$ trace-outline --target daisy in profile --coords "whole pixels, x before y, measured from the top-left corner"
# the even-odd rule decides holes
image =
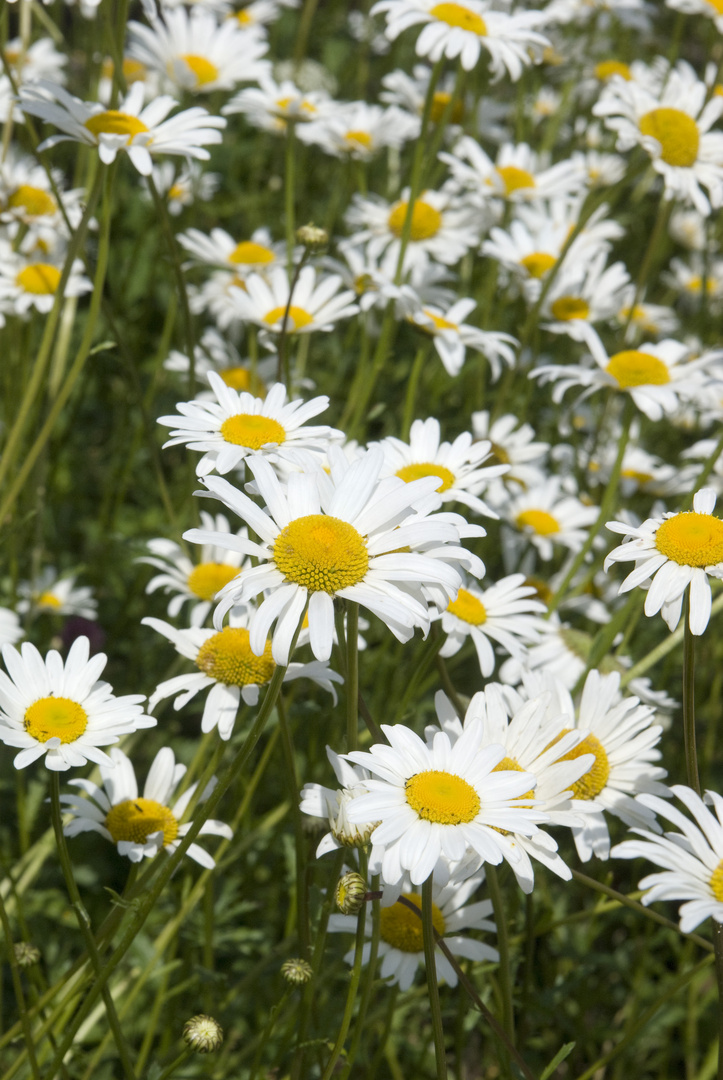
[[[208,236],[197,229],[190,229],[178,235],[178,240],[191,257],[190,265],[204,265],[232,270],[242,282],[249,273],[264,273],[284,259],[286,255],[286,243],[273,243],[269,229],[264,228],[256,229],[249,239],[237,240],[221,228],[213,228]]]
[[[0,607],[0,646],[7,644],[14,644],[23,637],[24,632],[22,628],[17,614],[13,611],[4,607]]]
[[[265,74],[259,81],[260,86],[240,90],[221,110],[224,115],[242,114],[252,126],[278,134],[284,134],[289,123],[300,125],[325,112],[325,107],[330,101],[329,94],[324,90],[301,90],[294,82],[287,80],[278,83]]]
[[[331,438],[341,437],[341,433],[327,426],[304,426],[308,420],[326,409],[330,400],[323,395],[304,403],[300,398],[287,403],[285,385],[275,382],[264,399],[244,391],[239,392],[227,385],[217,373],[209,371],[207,377],[216,401],[199,400],[178,403],[179,415],[158,417],[158,423],[172,428],[171,437],[163,446],[187,445],[191,449],[205,452],[197,466],[197,475],[204,476],[213,471],[224,474],[240,466],[249,455],[266,454],[275,461],[284,460],[298,467],[309,461],[309,454],[324,454]]]
[[[325,110],[324,114],[299,127],[298,136],[302,142],[318,146],[326,153],[338,158],[365,161],[369,161],[386,147],[399,148],[419,134],[419,120],[396,106],[385,108],[359,101],[334,109]]]
[[[115,844],[119,854],[134,862],[153,857],[164,849],[173,854],[193,823],[181,824],[181,820],[198,787],[197,783],[193,784],[170,806],[174,791],[186,772],[186,766],[176,762],[172,748],[164,747],[155,755],[140,798],[134,769],[131,761],[121,749],[115,747],[110,752],[111,762],[100,766],[102,787],[89,780],[72,780],[68,782],[82,789],[90,797],[84,798],[74,794],[60,796],[61,801],[72,816],[64,825],[63,832],[70,837],[89,831],[96,832]],[[202,826],[199,835],[215,835],[230,840],[234,836],[229,825],[209,818]],[[214,869],[214,858],[198,844],[192,843],[185,854],[206,869]],[[202,796],[202,800],[210,795],[214,785],[213,780]]]
[[[472,413],[472,429],[476,440],[490,440],[492,460],[508,466],[508,471],[489,486],[488,499],[495,509],[499,509],[500,504],[508,501],[509,493],[518,493],[522,490],[539,485],[544,481],[545,475],[541,468],[550,448],[548,443],[535,441],[535,431],[528,423],[522,423],[512,414],[506,414],[493,420],[488,410]]]
[[[300,807],[302,812],[318,819],[326,819],[330,831],[325,834],[316,850],[317,859],[328,852],[345,847],[357,848],[366,846],[378,822],[355,823],[349,822],[346,810],[356,796],[365,792],[364,783],[369,777],[367,770],[351,764],[326,746],[327,757],[341,785],[341,789],[331,789],[315,783],[307,783],[302,789]]]
[[[550,477],[540,485],[521,494],[507,504],[505,518],[535,546],[541,558],[546,561],[552,559],[555,545],[560,545],[575,553],[582,547],[587,537],[588,528],[597,520],[598,507],[584,504],[576,496],[565,494],[561,489],[561,480],[557,477]]]
[[[407,878],[402,889],[386,887],[383,892],[380,916],[380,940],[378,954],[381,960],[379,975],[391,986],[398,985],[403,993],[412,986],[417,972],[425,963],[421,910],[422,896]],[[433,925],[453,955],[478,962],[495,962],[500,959],[497,950],[476,938],[461,935],[459,931],[468,930],[494,932],[495,924],[489,918],[492,912],[492,903],[488,899],[467,903],[484,881],[484,871],[478,871],[474,874],[459,872],[445,886],[435,885],[432,892],[433,903],[432,916]],[[435,965],[438,979],[453,987],[457,986],[457,973],[441,950],[435,948]],[[346,916],[334,913],[329,920],[329,932],[354,934],[358,922],[355,916]],[[369,963],[371,943],[367,942],[362,951],[362,964]],[[343,957],[348,964],[353,964],[355,954],[353,949]],[[372,933],[371,920],[367,919],[364,932],[369,939]],[[412,904],[419,914],[409,908]]]
[[[54,305],[63,270],[63,259],[47,256],[29,258],[13,251],[4,241],[0,241],[0,302],[6,310],[21,316],[28,315],[32,308],[42,314],[48,314]],[[74,261],[63,292],[64,297],[78,297],[92,291],[92,283],[83,273],[83,263],[79,259]]]
[[[177,103],[171,96],[159,96],[144,107],[144,84],[135,82],[117,109],[107,111],[101,103],[83,101],[67,93],[62,87],[41,79],[21,90],[21,106],[24,112],[37,117],[60,129],[64,134],[51,136],[37,148],[41,151],[64,141],[73,141],[97,148],[102,163],[110,164],[121,150],[126,152],[137,171],[146,177],[152,172],[152,155],[168,154],[206,160],[211,156],[204,146],[222,142],[221,130],[227,125],[223,118],[210,115],[204,108],[196,107],[168,116]]]
[[[686,589],[690,587],[689,629],[692,634],[698,636],[704,633],[709,621],[711,608],[711,593],[709,577],[723,579],[723,521],[713,514],[716,498],[714,488],[703,488],[695,494],[692,511],[665,514],[661,517],[648,518],[637,528],[622,522],[608,522],[606,528],[627,538],[609,553],[604,561],[606,571],[613,562],[635,561],[636,565],[620,586],[620,593],[626,592],[638,585],[644,585],[652,578],[645,602],[645,615],[652,616],[660,611],[671,632],[676,628],[680,619],[683,597]]]
[[[444,309],[430,304],[424,305],[415,298],[415,303],[408,305],[411,309],[406,317],[432,337],[435,349],[449,375],[455,377],[463,367],[467,348],[480,352],[489,360],[493,378],[498,379],[504,362],[510,367],[514,366],[515,358],[514,348],[519,343],[512,336],[504,333],[483,330],[465,323],[465,319],[476,306],[476,301],[468,298],[460,299]]]
[[[169,213],[173,216],[179,216],[185,208],[192,205],[197,201],[206,202],[212,199],[220,186],[221,178],[220,173],[204,172],[198,162],[190,162],[179,169],[173,162],[161,162],[152,169],[153,181],[159,193],[165,196]]]
[[[611,855],[616,858],[644,858],[661,868],[662,872],[650,874],[641,880],[638,887],[646,891],[641,902],[647,906],[659,900],[685,900],[679,909],[680,927],[684,933],[690,933],[709,917],[723,924],[723,798],[715,791],[705,791],[705,802],[690,787],[675,784],[670,790],[683,804],[694,820],[654,795],[641,794],[637,800],[644,806],[673,824],[679,831],[666,831],[663,837],[640,827],[630,830],[642,838],[627,840],[613,847]]]
[[[244,359],[229,340],[212,327],[207,327],[202,334],[195,353],[195,375],[200,384],[206,381],[209,371],[215,371],[227,386],[239,392],[247,391],[255,397],[264,398],[275,379],[278,362],[276,356],[269,356],[254,363],[249,359]],[[163,365],[166,370],[187,375],[190,367],[189,357],[177,350],[172,350]],[[206,396],[210,400],[214,399],[213,391],[202,391],[196,396],[200,399]]]
[[[77,575],[60,577],[54,567],[45,567],[37,579],[18,583],[18,594],[21,598],[16,608],[21,615],[30,612],[46,612],[63,616],[70,616],[74,615],[91,620],[97,619],[97,602],[90,587],[84,586],[76,586]]]
[[[230,624],[218,632],[210,628],[193,627],[180,630],[161,620],[149,617],[141,621],[167,638],[180,654],[193,662],[197,671],[175,677],[160,683],[149,699],[149,709],[153,710],[158,702],[175,696],[174,709],[178,710],[187,704],[200,692],[208,690],[203,712],[201,730],[205,734],[217,727],[221,740],[228,740],[231,736],[240,704],[255,706],[258,702],[260,687],[268,684],[276,667],[271,651],[271,642],[266,640],[260,656],[251,651],[247,614],[231,616]],[[329,669],[326,662],[314,661],[310,663],[290,663],[284,677],[284,683],[299,678],[311,678],[336,698],[333,682],[342,682],[341,676]]]
[[[261,326],[266,335],[311,333],[317,331],[330,331],[336,322],[359,312],[351,290],[340,291],[343,282],[338,275],[328,275],[318,278],[314,267],[304,266],[299,273],[291,295],[291,283],[286,269],[276,266],[271,268],[266,278],[254,272],[245,279],[243,288],[232,288],[231,295],[237,319]]]
[[[55,772],[84,765],[88,760],[98,764],[110,764],[110,758],[98,747],[117,742],[119,737],[139,729],[155,726],[156,720],[143,713],[140,703],[145,700],[144,694],[115,697],[109,684],[97,681],[108,660],[102,652],[90,658],[88,637],[78,637],[73,643],[64,663],[58,652],[51,650],[44,659],[32,643],[24,643],[19,652],[10,644],[3,645],[2,654],[9,676],[0,671],[0,742],[20,749],[14,760],[15,768],[23,768],[44,755],[46,766]]]

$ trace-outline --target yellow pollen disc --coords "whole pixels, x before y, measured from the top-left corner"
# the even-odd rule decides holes
[[[240,365],[224,368],[218,373],[225,384],[236,391],[248,391],[259,397],[266,397],[266,389],[261,379],[249,369]]]
[[[712,515],[693,512],[680,513],[663,521],[655,535],[655,544],[659,552],[678,564],[696,567],[705,567],[715,565],[723,561],[723,521]]]
[[[59,737],[62,744],[76,741],[85,732],[89,716],[81,705],[70,698],[50,696],[39,699],[27,708],[24,718],[24,726],[29,735],[39,742],[44,743],[55,737]]]
[[[557,519],[545,510],[534,509],[530,509],[522,512],[517,516],[516,521],[518,528],[522,529],[526,528],[530,528],[539,535],[545,536],[554,534],[560,531],[561,527]]]
[[[280,423],[274,419],[256,414],[238,414],[226,419],[221,425],[220,432],[225,441],[251,449],[257,450],[268,444],[283,444],[286,439],[286,432]]]
[[[178,199],[184,194],[184,190],[181,184],[175,183],[168,189],[168,196],[169,200]]]
[[[713,91],[715,96],[723,96],[723,84],[719,83],[720,84],[716,84]]]
[[[701,292],[703,288],[703,281],[701,275],[693,275],[688,281],[684,288],[693,293],[697,294]],[[713,278],[708,278],[706,282],[706,290],[710,295],[714,294],[717,288],[717,281]]]
[[[637,350],[625,350],[612,355],[605,369],[618,383],[621,389],[625,389],[645,385],[664,385],[670,382],[670,376],[667,366],[663,361],[651,354]]]
[[[630,469],[622,469],[620,477],[633,480],[640,485],[648,483],[654,479],[653,474],[646,473]]]
[[[456,599],[448,604],[447,611],[463,621],[476,626],[484,624],[487,619],[486,609],[481,601],[466,589],[460,588]]]
[[[423,309],[423,313],[431,320],[436,328],[440,330],[444,330],[449,329],[454,330],[458,330],[458,325],[437,315],[426,309]]]
[[[26,292],[35,295],[51,295],[56,292],[61,276],[61,271],[55,266],[44,263],[35,263],[27,266],[16,275],[16,284]]]
[[[539,600],[545,604],[548,605],[553,595],[553,591],[545,581],[533,576],[525,578],[523,585],[535,589],[535,599]]]
[[[123,59],[122,70],[127,83],[131,83],[145,80],[147,72],[145,65],[138,60],[127,57]]]
[[[595,65],[594,72],[596,78],[601,81],[607,81],[615,75],[619,75],[628,82],[632,77],[629,65],[623,62],[611,59],[612,60],[603,61]]]
[[[285,313],[288,321],[288,332],[294,332],[313,323],[313,316],[301,308],[294,305],[290,306],[287,314],[285,305],[274,308],[263,317],[264,322],[272,326],[278,323],[283,323]]]
[[[515,759],[506,756],[494,767],[493,772],[508,771],[525,771],[517,762]],[[534,798],[534,791],[530,790],[517,798],[530,799]],[[491,827],[503,835],[509,835],[509,830],[504,829],[494,826]]]
[[[138,843],[145,843],[150,835],[162,831],[164,846],[176,839],[178,832],[178,822],[170,809],[153,800],[141,798],[126,800],[112,807],[105,819],[105,826],[109,831],[114,842],[124,841]]]
[[[216,81],[219,76],[219,71],[217,67],[205,57],[195,54],[184,54],[179,57],[187,66],[195,77],[197,87],[205,86]]]
[[[460,4],[451,2],[446,2],[434,5],[430,10],[428,14],[452,27],[458,28],[482,36],[486,36],[487,32],[486,24],[481,16]]]
[[[349,149],[352,150],[359,146],[363,147],[368,150],[372,148],[372,138],[370,134],[362,130],[350,131],[345,134],[344,138],[346,142],[350,144]]]
[[[433,123],[439,123],[443,115],[451,100],[451,94],[439,91],[434,94],[430,115],[430,118]],[[464,109],[462,101],[458,100],[453,104],[449,121],[454,124],[458,124],[462,122],[464,114]]]
[[[367,572],[369,560],[365,538],[349,523],[330,515],[314,514],[295,519],[280,532],[274,544],[273,555],[276,566],[287,580],[313,591],[323,591],[331,595],[360,582]]]
[[[91,116],[84,125],[93,135],[98,136],[102,134],[123,135],[128,136],[128,145],[135,136],[149,131],[148,127],[136,116],[116,110],[108,110]]]
[[[253,265],[264,265],[272,262],[276,259],[272,250],[265,246],[251,241],[242,241],[236,245],[234,250],[228,257],[229,261],[234,264]]]
[[[198,668],[210,677],[221,683],[242,687],[248,685],[263,685],[271,679],[275,669],[275,663],[271,654],[271,642],[267,641],[262,656],[257,656],[251,651],[248,630],[228,626],[209,638],[200,648],[195,662]]]
[[[477,792],[466,780],[454,774],[439,770],[429,770],[412,775],[406,782],[405,789],[407,802],[420,818],[441,824],[456,825],[473,821],[479,813],[481,805]]]
[[[47,192],[42,189],[28,185],[20,185],[10,196],[7,203],[9,208],[22,209],[28,216],[35,217],[53,214],[57,211],[57,205],[53,197]]]
[[[202,600],[211,601],[221,589],[239,573],[238,569],[230,565],[214,562],[208,562],[197,565],[188,576],[187,583],[188,589]]]
[[[416,242],[432,238],[436,235],[442,224],[442,215],[433,207],[420,199],[416,199],[413,207],[410,234],[410,240]],[[391,232],[398,237],[401,237],[407,212],[408,202],[398,202],[389,214],[388,225]]]
[[[590,734],[581,742],[558,760],[562,761],[575,760],[581,756],[592,753],[596,758],[590,770],[577,780],[570,788],[574,798],[584,800],[592,800],[605,788],[610,774],[610,767],[607,754],[600,740],[594,734]],[[549,745],[553,745],[572,729],[565,729]]]
[[[487,464],[510,464],[510,457],[508,453],[501,445],[491,442],[490,455],[487,460]]]
[[[421,478],[431,476],[438,477],[441,482],[436,490],[441,493],[450,489],[454,484],[456,479],[453,473],[445,467],[434,463],[417,463],[404,466],[397,471],[396,475],[408,483]]]
[[[714,871],[710,879],[709,884],[716,900],[723,901],[723,861],[721,861]]]
[[[534,252],[520,259],[520,263],[527,271],[530,276],[537,279],[542,278],[555,264],[557,260],[550,254],[543,252]]]
[[[236,17],[239,23],[244,26],[254,23],[254,20],[252,16],[246,9],[242,9],[236,13]]]
[[[61,607],[61,602],[56,595],[51,592],[47,591],[39,595],[36,602],[38,606],[54,609]]]
[[[555,300],[551,306],[551,313],[554,318],[561,321],[569,321],[577,319],[587,319],[590,310],[588,302],[583,298],[571,296],[562,296]]]
[[[504,184],[506,194],[508,195],[517,190],[524,189],[535,188],[536,184],[535,178],[529,171],[513,166],[501,166],[496,170]]]
[[[404,904],[397,902],[390,907],[380,909],[380,934],[383,941],[402,952],[415,953],[422,952],[424,947],[422,922],[421,918],[412,911]],[[435,930],[442,936],[445,931],[445,920],[437,904],[432,904],[432,921]],[[402,893],[403,897],[421,911],[421,895],[412,893]]]
[[[698,155],[700,136],[695,120],[686,113],[678,109],[661,107],[650,111],[640,118],[639,127],[642,134],[656,139],[661,145],[661,157],[664,162],[675,167],[689,168],[695,164]]]

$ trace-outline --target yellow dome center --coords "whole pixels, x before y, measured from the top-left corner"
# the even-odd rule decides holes
[[[458,325],[440,316],[436,315],[427,309],[422,309],[424,314],[433,322],[435,328],[439,330],[458,330]]]
[[[112,807],[105,819],[105,826],[109,831],[114,842],[124,841],[138,843],[145,843],[150,835],[162,831],[164,846],[176,839],[178,832],[178,822],[170,809],[153,800],[142,798],[126,800]]]
[[[520,264],[528,273],[532,277],[536,279],[542,278],[555,264],[557,260],[554,256],[544,252],[534,252],[520,259]]]
[[[239,265],[263,265],[271,263],[275,260],[274,252],[266,246],[252,241],[241,241],[236,246],[232,253],[228,256],[229,262]]]
[[[689,168],[695,164],[698,156],[700,137],[696,121],[680,109],[662,107],[651,110],[640,118],[639,127],[642,134],[656,139],[661,144],[661,158],[665,163],[675,167]]]
[[[486,24],[481,16],[463,5],[452,2],[443,2],[436,5],[430,9],[429,14],[434,18],[452,27],[457,28],[482,36],[486,36],[487,32]]]
[[[184,54],[179,57],[187,66],[193,74],[195,78],[197,87],[205,86],[216,81],[219,76],[219,71],[217,67],[205,57],[195,54]]]
[[[609,779],[610,767],[607,754],[600,740],[594,734],[589,734],[575,747],[558,760],[563,761],[572,761],[583,755],[594,754],[595,760],[589,771],[577,780],[570,788],[574,798],[582,800],[592,800],[604,789]],[[550,745],[557,743],[562,736],[568,733],[572,729],[564,729]]]
[[[594,74],[597,79],[605,82],[617,74],[627,81],[630,81],[632,77],[629,65],[623,62],[612,59],[598,63],[594,68]]]
[[[221,589],[239,573],[237,568],[226,564],[214,562],[206,562],[195,567],[189,575],[187,581],[188,589],[203,601],[211,601]]]
[[[446,825],[457,825],[473,821],[479,813],[481,805],[480,799],[474,788],[463,778],[445,771],[437,770],[428,770],[414,775],[406,781],[405,790],[407,803],[422,819]]]
[[[127,136],[127,144],[128,146],[136,135],[148,132],[149,128],[136,116],[116,110],[107,110],[91,116],[84,124],[87,130],[97,137],[103,134]]]
[[[264,322],[268,324],[272,327],[279,323],[283,324],[285,313],[287,318],[287,332],[292,333],[313,323],[313,316],[301,308],[294,305],[290,306],[287,313],[285,305],[274,308],[263,317]]]
[[[551,514],[544,510],[534,509],[530,509],[521,512],[516,519],[517,526],[521,529],[527,528],[531,529],[539,535],[545,536],[554,534],[560,531],[561,526],[558,520]]]
[[[225,384],[231,388],[240,391],[249,391],[258,397],[265,397],[266,389],[261,379],[249,369],[240,365],[237,365],[220,370],[218,373]]]
[[[441,493],[450,489],[454,484],[456,479],[453,473],[445,467],[434,463],[417,463],[404,466],[397,471],[396,475],[408,483],[421,478],[432,476],[439,478],[441,482],[436,490]]]
[[[313,591],[323,591],[331,595],[360,582],[367,572],[369,560],[365,538],[349,523],[330,515],[314,514],[295,519],[280,532],[274,544],[273,555],[276,566],[287,580]]]
[[[54,214],[57,210],[57,205],[53,197],[46,191],[40,188],[29,185],[21,185],[9,196],[7,204],[8,208],[23,210],[27,216],[36,217]]]
[[[655,544],[659,552],[678,564],[696,567],[712,566],[723,562],[723,521],[712,515],[694,512],[683,512],[663,521],[655,535]]]
[[[430,118],[433,123],[439,123],[452,98],[451,94],[440,91],[436,91],[434,95],[430,114]],[[462,122],[464,114],[464,108],[462,100],[458,100],[453,105],[449,119],[451,123],[458,124]]]
[[[221,683],[242,687],[248,685],[263,685],[270,680],[275,669],[275,663],[271,654],[271,642],[267,641],[262,656],[256,656],[251,650],[249,642],[249,633],[247,629],[227,626],[207,640],[200,648],[195,662],[198,668],[210,677]]]
[[[618,383],[621,389],[625,389],[645,385],[664,385],[670,382],[670,377],[667,366],[663,361],[651,354],[637,350],[625,350],[612,355],[605,369]]]
[[[226,442],[256,450],[270,444],[283,444],[286,439],[286,432],[280,423],[274,419],[256,414],[237,414],[226,419],[221,425],[220,433]]]
[[[29,735],[42,744],[55,737],[60,738],[61,743],[70,743],[75,741],[85,732],[88,722],[88,715],[82,706],[73,700],[65,697],[48,696],[40,699],[27,708],[24,718],[24,726]]]
[[[723,861],[721,861],[716,868],[711,876],[709,883],[711,889],[716,900],[723,903]]]
[[[466,589],[460,588],[456,599],[448,604],[447,611],[463,621],[476,626],[484,624],[487,619],[486,609],[481,601]]]
[[[344,136],[345,141],[349,144],[347,148],[351,151],[359,147],[363,147],[364,149],[371,150],[373,141],[371,136],[368,132],[361,130],[354,130],[346,133]]]
[[[52,295],[56,292],[61,276],[61,271],[53,265],[44,263],[35,263],[27,266],[16,275],[16,284],[26,292],[35,295]]]
[[[135,59],[128,57],[124,57],[122,64],[122,70],[127,84],[145,80],[147,72],[145,65],[141,62]]]
[[[53,609],[56,609],[62,606],[61,601],[56,595],[49,591],[46,591],[38,596],[36,602],[39,607],[45,607]]]
[[[551,305],[551,313],[554,318],[560,321],[569,321],[577,319],[587,319],[590,311],[589,304],[584,298],[572,296],[562,296],[555,300]]]
[[[421,199],[417,199],[414,204],[409,237],[411,241],[418,242],[432,238],[437,234],[442,224],[442,216],[439,211]],[[388,226],[391,232],[396,236],[401,238],[407,213],[408,202],[398,202],[389,213]]]
[[[524,189],[535,188],[536,182],[533,174],[526,170],[513,166],[501,166],[496,170],[504,185],[506,194],[508,195],[518,190]]]
[[[382,940],[394,948],[406,953],[418,953],[424,951],[422,919],[404,904],[398,902],[390,907],[380,909],[380,933]],[[439,908],[433,902],[432,909],[432,921],[434,929],[442,936],[445,931],[445,920]],[[402,897],[421,911],[421,895],[413,893],[403,893]]]

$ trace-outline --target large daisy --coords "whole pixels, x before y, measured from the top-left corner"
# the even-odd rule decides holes
[[[456,145],[452,153],[442,152],[439,157],[450,167],[453,185],[457,190],[469,192],[484,203],[491,199],[508,200],[514,203],[538,202],[543,199],[569,196],[582,191],[585,184],[585,173],[579,162],[569,159],[551,165],[548,156],[536,153],[525,143],[505,143],[499,150],[496,161],[492,161],[477,141],[469,136],[464,136]]]
[[[231,270],[242,282],[249,273],[265,273],[281,259],[285,257],[286,247],[284,243],[273,243],[269,229],[263,228],[255,230],[250,238],[238,241],[222,228],[213,228],[208,235],[197,229],[192,228],[178,235],[179,242],[191,256],[193,263]]]

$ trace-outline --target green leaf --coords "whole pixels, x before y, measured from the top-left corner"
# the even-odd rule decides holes
[[[544,1070],[540,1076],[539,1080],[549,1080],[558,1065],[564,1061],[572,1051],[577,1043],[572,1042],[564,1044],[549,1064]]]

